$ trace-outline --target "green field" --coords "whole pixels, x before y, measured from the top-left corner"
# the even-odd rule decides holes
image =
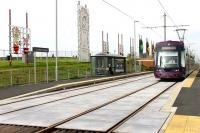
[[[0,60],[0,87],[5,86],[19,84],[28,84],[33,83],[35,82],[34,77],[34,65],[33,63],[25,64],[20,60],[13,60],[12,62],[12,66],[9,66],[9,62],[6,60]],[[58,58],[58,76],[59,80],[70,79],[75,78],[79,78],[83,77],[90,76],[90,67],[91,67],[90,63],[83,63],[79,62],[77,58]],[[37,58],[37,63],[36,61],[37,67],[36,73],[37,77],[36,82],[47,82],[47,78],[46,73],[47,75],[46,66],[46,59],[44,58]],[[48,82],[51,81],[55,81],[55,58],[49,58],[48,61]]]

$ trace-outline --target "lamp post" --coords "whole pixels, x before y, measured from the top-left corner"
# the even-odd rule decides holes
[[[57,27],[58,29],[57,24],[57,11],[58,13],[57,8],[57,0],[56,1],[56,28],[55,26],[56,30],[56,36],[55,40],[56,46],[56,60],[55,73],[55,80],[58,81],[58,69],[57,64],[58,66],[57,61],[58,53],[58,49],[57,42],[58,44],[57,37],[58,39],[57,31]]]
[[[136,73],[136,23],[140,21],[134,20],[134,69]]]

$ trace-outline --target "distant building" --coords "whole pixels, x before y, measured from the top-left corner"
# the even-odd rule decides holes
[[[80,1],[79,1],[77,6],[78,10],[77,12],[78,16],[78,52],[79,60],[82,62],[89,62],[90,60],[90,56],[89,39],[89,11],[86,5],[84,7],[80,5]]]

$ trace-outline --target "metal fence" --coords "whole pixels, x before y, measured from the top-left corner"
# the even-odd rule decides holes
[[[46,75],[47,72],[45,68],[37,68],[36,73],[37,77],[36,78],[36,82],[35,82],[34,77],[34,69],[32,68],[20,69],[4,70],[0,70],[0,87],[16,85],[33,84],[33,83],[47,82],[55,81],[55,67],[52,67],[52,68],[48,70],[48,78]],[[91,76],[91,73],[90,69],[83,68],[73,69],[66,69],[63,67],[58,67],[58,80],[65,80],[77,78],[83,78]]]
[[[16,85],[32,84],[37,83],[44,82],[48,82],[55,81],[55,66],[49,66],[48,71],[48,75],[47,72],[46,67],[39,67],[38,65],[36,72],[36,80],[35,78],[34,67],[30,68],[22,68],[7,70],[1,70],[1,67],[0,70],[0,87]],[[82,78],[91,76],[91,72],[90,68],[76,68],[70,69],[66,67],[66,68],[63,66],[58,66],[58,80],[64,80]],[[78,52],[76,51],[58,51],[58,57],[75,57],[75,59],[78,55]],[[0,49],[0,60],[6,60],[7,55],[9,55],[9,50],[4,50]],[[12,54],[13,59],[16,60],[23,60],[22,55],[23,54]],[[37,51],[36,56],[39,59],[45,57],[46,57],[46,53],[38,52]],[[55,57],[56,53],[55,51],[49,51],[48,56],[51,57]],[[94,52],[91,53],[95,54]],[[55,58],[50,58],[53,59]]]
[[[74,57],[78,55],[78,52],[76,51],[58,51],[58,57]],[[9,50],[4,50],[0,49],[0,57],[7,57],[5,56],[9,55]],[[40,57],[46,57],[46,53],[43,53],[39,52],[35,54],[37,55],[35,56]],[[49,57],[55,56],[56,54],[55,53],[57,52],[53,51],[49,51]],[[13,57],[20,57],[23,55],[21,54],[12,54]]]
[[[35,79],[34,67],[29,67],[31,68],[25,67],[27,68],[22,68],[7,70],[1,70],[0,68],[0,87],[16,85],[32,84],[37,83],[44,82],[48,82],[55,81],[55,66],[49,66],[47,71],[46,67],[41,67],[39,65],[36,69],[36,77]],[[91,68],[86,67],[72,68],[74,67],[71,68],[63,66],[58,66],[58,80],[64,80],[81,78],[90,77],[91,75]],[[58,57],[77,57],[77,52],[67,51],[59,51],[58,53]],[[137,69],[135,70],[133,70],[133,65],[131,62],[131,66],[127,65],[126,72],[129,73],[142,71],[146,70],[142,68],[143,67],[137,65]],[[0,60],[4,60],[8,54],[10,52],[7,50],[0,50]],[[38,52],[36,56],[37,57],[46,57],[46,53],[42,53]],[[15,59],[19,60],[17,59],[21,60],[22,59],[20,54],[16,55],[13,54],[13,57],[20,57]],[[55,55],[55,53],[54,51],[50,51],[49,53],[49,57],[51,57]],[[94,54],[95,54],[95,52],[91,53]]]
[[[48,83],[56,80],[55,77],[55,66],[50,66],[48,70],[48,75],[47,73],[47,69],[44,67],[37,67],[36,72],[36,80],[35,77],[34,68],[25,68],[6,70],[0,70],[0,87],[10,86],[15,85],[34,84],[45,82]],[[67,68],[63,66],[59,67],[58,68],[58,80],[67,80],[74,79],[91,77],[92,76],[91,72],[91,68]],[[135,72],[146,71],[144,67],[143,69],[141,66],[136,66],[138,67],[137,70],[139,71],[134,71],[133,69],[129,70],[127,69],[126,73],[131,73]]]
[[[76,51],[58,51],[58,57],[76,57],[78,56],[78,52]],[[9,56],[9,50],[4,50],[0,49],[0,58],[5,58],[8,54]],[[36,57],[46,57],[46,53],[37,52],[36,55]],[[56,53],[55,51],[49,51],[48,55],[50,56],[48,57],[55,57]],[[12,54],[13,57],[22,57],[22,54]],[[98,53],[97,51],[91,51],[91,55],[94,55]]]

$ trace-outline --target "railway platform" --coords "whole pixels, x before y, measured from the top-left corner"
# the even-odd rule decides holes
[[[200,71],[195,71],[184,81],[179,93],[176,92],[176,94],[178,94],[175,101],[173,105],[173,108],[176,108],[176,110],[174,114],[171,117],[166,127],[165,133],[200,133]]]

